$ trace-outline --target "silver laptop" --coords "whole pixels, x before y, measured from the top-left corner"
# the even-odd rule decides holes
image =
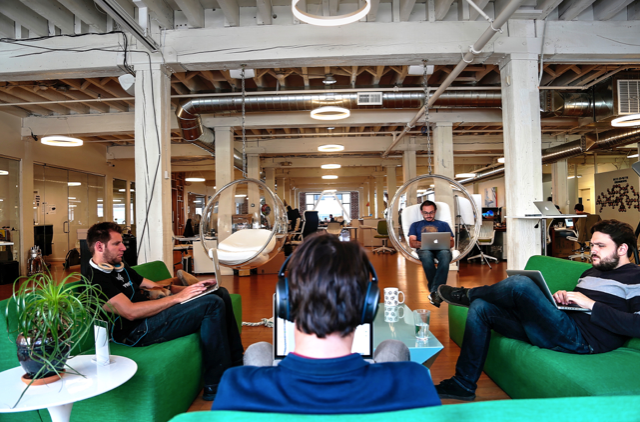
[[[423,232],[421,236],[421,249],[426,250],[441,250],[450,249],[451,232]]]
[[[506,270],[508,276],[519,275],[523,275],[529,278],[536,283],[543,293],[547,298],[557,309],[565,311],[575,311],[590,312],[590,309],[584,308],[574,304],[564,305],[560,305],[555,301],[551,292],[541,272],[536,270]]]
[[[273,358],[275,366],[289,353],[295,350],[295,346],[294,331],[295,323],[277,317],[275,310],[275,294],[273,300],[273,319],[274,323],[273,330]],[[356,329],[352,349],[352,353],[360,353],[364,359],[372,360],[374,351],[373,342],[373,324],[361,324]]]
[[[563,215],[556,207],[551,201],[534,201],[534,205],[538,208],[543,216],[558,216]]]
[[[217,249],[213,249],[209,252],[213,261],[216,283],[210,286],[205,290],[201,293],[182,302],[180,304],[184,304],[203,296],[214,292],[219,289],[221,280],[220,273],[220,269],[219,262],[217,254]]]

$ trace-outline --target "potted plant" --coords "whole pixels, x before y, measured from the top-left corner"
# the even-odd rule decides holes
[[[107,299],[98,286],[92,284],[78,273],[71,274],[59,283],[54,282],[50,274],[41,273],[19,279],[14,284],[12,299],[5,310],[10,334],[17,334],[18,359],[26,373],[23,378],[30,386],[36,380],[41,380],[48,377],[59,377],[65,366],[70,353],[87,335],[98,318],[112,318],[101,310]],[[79,281],[69,282],[79,277]],[[79,347],[73,352],[79,352]]]

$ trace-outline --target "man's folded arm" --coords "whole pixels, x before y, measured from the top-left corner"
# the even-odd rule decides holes
[[[613,308],[597,301],[592,309],[591,322],[596,324],[614,333],[626,336],[640,338],[640,297],[637,301],[637,306],[635,306],[634,313],[621,311]]]

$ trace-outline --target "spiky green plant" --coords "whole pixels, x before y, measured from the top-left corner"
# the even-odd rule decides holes
[[[15,281],[12,298],[15,305],[10,300],[5,310],[9,334],[21,334],[28,339],[30,347],[29,356],[35,361],[44,365],[33,378],[36,379],[52,372],[58,373],[54,362],[65,360],[68,354],[87,334],[98,318],[112,319],[109,314],[101,311],[107,301],[107,297],[98,286],[92,284],[78,273],[72,273],[59,283],[54,282],[50,274],[35,274],[27,278],[23,277]],[[10,306],[15,306],[16,312],[12,316],[10,312]],[[37,339],[42,339],[42,346],[36,346]],[[69,282],[79,276],[80,280],[76,282]],[[52,340],[44,347],[47,337]]]

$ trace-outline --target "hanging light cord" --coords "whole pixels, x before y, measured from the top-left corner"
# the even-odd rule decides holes
[[[422,130],[422,133],[426,135],[427,139],[428,166],[428,174],[431,175],[432,173],[432,162],[431,139],[430,131],[429,114],[429,109],[427,106],[424,115],[425,121],[425,125]],[[429,91],[428,82],[427,65],[427,61],[423,60],[424,100],[424,104],[427,105],[429,101]]]
[[[242,65],[241,73],[242,101],[242,134],[243,156],[243,174],[244,178],[247,178],[247,168],[246,145],[246,130],[245,125],[246,107],[245,98],[246,100],[245,79],[245,69],[246,65]]]

